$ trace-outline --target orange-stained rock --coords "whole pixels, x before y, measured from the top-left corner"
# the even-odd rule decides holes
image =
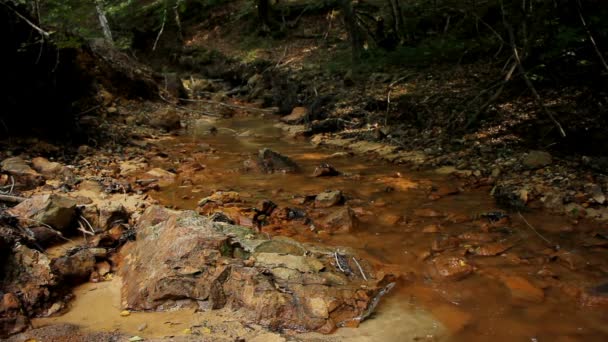
[[[191,211],[180,212],[152,206],[140,218],[137,225],[137,240],[123,249],[124,261],[119,273],[123,279],[122,296],[123,308],[133,310],[164,310],[186,305],[198,306],[199,301],[208,301],[213,309],[218,309],[226,306],[242,310],[247,318],[257,323],[277,329],[286,328],[305,331],[312,330],[329,333],[339,326],[349,325],[351,321],[360,321],[368,317],[373,309],[373,304],[386,290],[385,284],[393,278],[375,272],[365,259],[357,258],[368,278],[367,282],[356,270],[347,276],[336,267],[334,254],[322,247],[309,247],[285,237],[272,240],[248,228],[221,222],[214,222]],[[349,261],[353,255],[340,256]]]

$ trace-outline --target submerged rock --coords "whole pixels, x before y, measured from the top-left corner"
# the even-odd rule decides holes
[[[294,161],[287,157],[279,153],[267,148],[259,150],[257,161],[258,166],[262,172],[268,173],[283,172],[287,173],[291,173],[299,171],[299,167]]]
[[[368,281],[357,274],[347,276],[338,270],[332,254],[325,249],[307,247],[289,239],[269,240],[244,227],[214,222],[191,211],[177,212],[155,206],[147,209],[138,222],[137,240],[123,251],[125,263],[120,271],[123,280],[122,301],[125,310],[154,310],[188,306],[198,307],[199,303],[208,301],[215,310],[224,307],[243,310],[248,318],[260,324],[277,329],[287,328],[301,331],[314,330],[322,332],[332,332],[336,327],[364,320],[377,304],[383,288],[391,278],[385,277],[378,279],[370,265],[363,260],[359,259]],[[250,253],[252,257],[246,260],[239,257],[244,252]]]
[[[330,191],[326,191],[319,194],[315,197],[314,207],[318,208],[326,208],[338,205],[344,201],[344,198],[341,191],[337,190]]]
[[[319,165],[321,166],[316,167],[314,171],[312,176],[315,177],[321,177],[336,176],[340,175],[340,172],[331,165],[326,163],[324,164]]]

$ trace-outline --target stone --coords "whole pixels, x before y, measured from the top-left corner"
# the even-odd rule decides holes
[[[229,203],[236,203],[241,202],[240,194],[238,192],[230,191],[217,191],[211,195],[202,199],[198,202],[198,206],[202,206],[201,207],[210,202],[222,205]]]
[[[327,248],[310,248],[284,237],[273,246],[268,239],[247,228],[223,223],[214,222],[191,211],[174,211],[153,205],[147,209],[137,222],[137,240],[121,249],[124,261],[119,272],[122,279],[122,304],[124,310],[166,310],[186,306],[199,307],[200,301],[207,301],[212,309],[227,308],[239,309],[244,321],[252,322],[276,329],[295,328],[301,331],[329,332],[349,321],[366,319],[375,306],[371,302],[376,302],[384,292],[383,284],[390,280],[370,268],[368,262],[364,264],[369,279],[340,277],[341,285],[325,280],[324,275],[334,272],[333,257],[326,252]],[[245,260],[234,256],[237,249],[253,253],[252,258]],[[300,251],[292,246],[298,246],[306,251],[301,255],[267,252],[271,250],[285,252]],[[265,252],[255,252],[257,246]]]
[[[38,226],[41,224],[46,224],[60,231],[64,231],[69,228],[76,214],[76,201],[68,197],[54,194],[33,196],[7,211],[13,216],[17,216],[22,225],[26,227]]]
[[[259,168],[262,172],[267,173],[283,172],[284,173],[291,173],[299,171],[299,167],[294,161],[287,157],[279,153],[267,148],[259,150],[258,156],[256,161]]]
[[[326,208],[338,205],[344,201],[344,198],[341,191],[337,190],[329,190],[318,194],[315,198],[314,206],[317,208]]]
[[[337,176],[341,173],[332,166],[328,164],[324,163],[319,166],[316,167],[314,171],[312,176],[315,177],[322,177]]]
[[[90,249],[83,249],[72,255],[66,256],[53,260],[52,265],[53,271],[63,279],[70,281],[79,282],[88,279],[95,266],[96,262],[95,255],[88,250]]]
[[[346,206],[337,209],[322,220],[321,225],[325,230],[332,232],[339,232],[343,233],[352,232],[356,230],[359,225],[359,221],[354,212],[350,207]]]
[[[181,128],[181,119],[179,115],[176,110],[172,109],[164,109],[159,111],[152,113],[150,115],[149,125],[155,128],[162,129],[166,131],[172,131]]]
[[[18,157],[12,157],[3,160],[0,164],[0,170],[14,177],[17,186],[22,186],[26,188],[36,187],[43,184],[44,180],[42,176],[28,165],[22,158]]]
[[[39,226],[35,227],[28,228],[32,232],[34,238],[39,245],[46,247],[58,242],[65,240],[60,232],[54,229],[44,226]]]
[[[305,251],[303,247],[298,244],[282,240],[276,237],[275,239],[264,242],[255,248],[255,253],[269,253],[288,254],[293,255],[300,256],[304,255]]]
[[[20,311],[25,313],[32,314],[51,299],[51,294],[50,289],[57,285],[57,278],[51,270],[50,261],[45,254],[22,245],[19,245],[11,249],[7,258],[3,263],[4,272],[2,282],[2,290],[6,293],[19,293]]]
[[[523,277],[510,275],[507,275],[499,277],[503,283],[510,291],[513,300],[519,303],[541,303],[544,299],[544,291],[541,289],[535,286]]]
[[[436,277],[440,279],[451,280],[460,280],[466,277],[474,272],[475,268],[467,262],[465,258],[454,256],[444,255],[440,255],[433,260],[433,264],[434,268],[431,272]]]
[[[426,226],[422,229],[423,234],[424,233],[437,233],[441,232],[441,228],[439,225],[435,224],[431,224]]]
[[[111,201],[109,202],[104,202],[99,208],[99,213],[98,226],[101,230],[105,231],[110,229],[117,224],[122,223],[128,223],[129,221],[130,215],[126,208],[120,203]]]
[[[482,256],[494,256],[502,253],[511,248],[513,245],[509,243],[503,242],[497,242],[495,243],[491,243],[485,244],[479,247],[474,250],[475,255]]]
[[[0,303],[0,313],[6,312],[7,311],[16,310],[20,308],[21,306],[20,302],[16,296],[12,293],[5,293],[2,298],[2,300]]]
[[[296,270],[302,273],[317,273],[325,267],[318,259],[310,257],[275,253],[255,253],[255,259],[256,265],[273,268],[276,267],[284,267],[289,269]]]
[[[591,185],[590,194],[591,192],[591,197],[596,203],[600,204],[604,204],[606,201],[606,197],[602,190],[601,186],[600,186],[596,184],[592,186]]]
[[[608,283],[604,283],[599,285],[589,288],[582,290],[580,296],[579,301],[582,306],[599,307],[608,307]]]
[[[145,175],[151,178],[154,178],[158,180],[160,186],[167,186],[173,184],[175,181],[177,176],[175,173],[159,168],[153,168],[145,173]]]
[[[45,158],[41,157],[37,157],[32,160],[32,165],[35,170],[46,177],[50,177],[69,172],[68,168],[61,164],[56,162],[52,162]]]
[[[295,107],[290,114],[281,118],[280,121],[281,121],[288,124],[298,124],[305,120],[308,114],[308,109],[305,107]]]
[[[104,261],[97,263],[95,266],[96,271],[98,272],[101,277],[102,275],[102,277],[111,272],[111,266],[107,261]]]
[[[414,210],[414,215],[418,217],[427,218],[445,217],[445,214],[430,208],[420,208]]]
[[[522,164],[527,168],[532,169],[536,169],[544,167],[550,165],[552,162],[552,156],[548,152],[542,151],[538,151],[534,150],[531,151],[522,158]]]

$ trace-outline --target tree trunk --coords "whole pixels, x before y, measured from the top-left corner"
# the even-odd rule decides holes
[[[96,8],[100,24],[102,28],[105,39],[110,43],[113,44],[113,39],[111,31],[104,11],[102,2],[100,0],[96,1]]]
[[[352,50],[352,61],[354,66],[360,62],[361,54],[363,46],[363,41],[359,26],[356,19],[354,11],[351,4],[351,0],[340,0],[340,2],[342,9],[346,28],[351,42]]]
[[[258,17],[262,25],[262,31],[265,32],[269,32],[270,30],[270,22],[269,13],[270,7],[269,0],[257,0],[258,13]]]

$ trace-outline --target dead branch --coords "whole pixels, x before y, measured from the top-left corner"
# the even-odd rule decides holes
[[[590,29],[587,24],[582,13],[582,5],[580,1],[581,0],[577,0],[577,9],[579,17],[584,28],[585,29],[597,55],[606,71],[608,71],[608,65],[601,52],[597,45],[595,40],[592,34]]]
[[[23,197],[10,195],[6,195],[0,194],[0,201],[10,203],[20,203],[26,200],[28,198]]]
[[[520,73],[526,84],[532,93],[538,105],[545,114],[553,123],[558,129],[562,137],[566,137],[566,134],[560,123],[557,121],[551,112],[546,106],[543,101],[538,92],[529,78],[522,63],[516,43],[515,35],[511,26],[508,22],[504,10],[504,6],[501,0],[501,7],[503,24],[508,31],[510,43],[515,61],[518,69]]]
[[[392,88],[397,84],[401,82],[407,78],[411,76],[411,74],[407,74],[390,83],[388,87],[387,100],[387,108],[385,117],[384,124],[387,125],[390,109]]]
[[[163,19],[160,30],[159,31],[152,48],[152,51],[155,51],[159,40],[164,30],[165,25],[167,16],[167,12],[165,8],[164,12]]]
[[[49,32],[43,30],[43,29],[36,25],[24,16],[21,14],[15,9],[3,2],[0,2],[0,4],[1,4],[10,10],[21,19],[25,21],[26,23],[40,34],[45,38],[49,38],[50,34]]]
[[[357,266],[360,272],[360,273],[365,281],[367,281],[368,280],[362,268],[359,263],[355,257],[352,257],[353,260]]]

